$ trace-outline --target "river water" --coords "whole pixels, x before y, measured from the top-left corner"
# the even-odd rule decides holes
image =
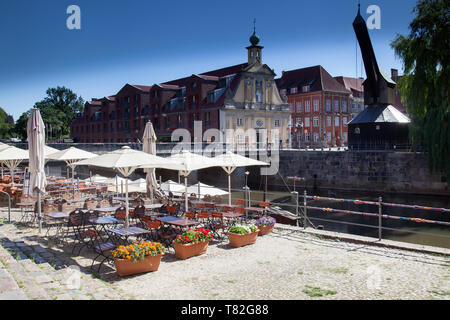
[[[382,238],[392,240],[425,245],[450,248],[450,226],[446,226],[409,221],[389,219],[382,219]],[[317,210],[307,210],[307,216],[312,224],[325,230],[378,238],[378,217],[364,216],[353,214],[322,212]],[[309,190],[307,195],[377,202],[381,195],[382,202],[443,208],[450,209],[450,197],[440,196],[414,195],[361,192],[337,190]],[[388,215],[450,222],[450,213],[383,206],[382,214]],[[306,205],[314,207],[329,208],[378,214],[378,206],[363,204],[357,204],[345,202],[317,200],[308,200]],[[276,202],[283,209],[295,213],[295,201],[288,192],[268,192],[267,197],[274,206]],[[259,192],[252,192],[251,200],[262,199],[263,195]],[[303,195],[304,188],[297,188],[298,194]],[[303,197],[299,197],[299,204],[303,206]]]

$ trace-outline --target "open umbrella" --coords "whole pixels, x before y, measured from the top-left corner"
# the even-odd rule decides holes
[[[228,176],[229,203],[231,206],[231,175],[237,167],[256,166],[268,166],[271,164],[256,160],[240,155],[234,153],[229,151],[223,154],[217,156],[213,158],[216,165],[222,167]]]
[[[188,211],[188,195],[187,176],[193,171],[206,168],[217,166],[212,158],[207,157],[189,152],[184,150],[181,153],[175,154],[167,158],[171,161],[163,164],[160,168],[179,171],[180,175],[184,176],[185,184],[185,210]],[[146,168],[146,166],[141,166],[141,168]]]
[[[223,190],[200,182],[197,183],[188,187],[188,193],[196,193],[201,197],[208,194],[208,195],[213,196],[220,196],[228,194],[229,193]]]
[[[32,191],[36,191],[38,195],[37,205],[39,220],[39,231],[41,234],[42,226],[40,198],[41,193],[45,192],[46,178],[44,169],[45,163],[45,127],[39,111],[39,110],[33,107],[27,125],[27,138],[28,142],[29,164],[30,180],[29,184]]]
[[[17,166],[24,160],[29,158],[29,154],[28,150],[24,150],[13,146],[8,147],[0,150],[0,160],[5,166],[9,168],[11,174],[12,180],[12,184],[14,187],[14,171]]]
[[[156,142],[157,138],[151,121],[148,121],[145,127],[142,139],[143,141],[143,151],[149,154],[156,155]],[[157,188],[157,182],[154,168],[143,169],[146,174],[147,188],[150,192],[150,197],[153,204],[153,193]]]
[[[66,149],[53,153],[47,156],[47,159],[61,161],[65,161],[67,165],[71,168],[72,174],[72,184],[74,189],[74,171],[76,166],[76,162],[81,160],[94,158],[98,156],[98,155],[75,147],[71,147]]]
[[[166,193],[168,193],[170,192],[175,195],[181,196],[185,189],[185,186],[171,180],[168,180],[160,184],[160,189]]]
[[[142,151],[132,149],[127,146],[121,147],[121,149],[106,153],[95,158],[88,159],[73,163],[76,165],[89,165],[106,168],[110,168],[116,170],[125,177],[126,211],[126,216],[125,227],[128,231],[129,222],[128,218],[129,214],[128,193],[128,177],[140,166],[146,165],[146,168],[157,168],[161,165],[170,163],[171,161],[155,155],[151,155]]]

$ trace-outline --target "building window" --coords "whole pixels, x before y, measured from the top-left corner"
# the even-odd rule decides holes
[[[286,89],[281,89],[280,91],[280,95],[286,95]]]
[[[310,101],[305,101],[305,112],[310,112],[311,111],[310,108]]]
[[[327,116],[326,120],[326,124],[327,126],[331,126],[331,117],[329,116]]]
[[[335,117],[334,125],[337,127],[339,127],[340,123],[340,118],[339,117]]]
[[[302,103],[301,102],[297,102],[297,113],[302,113]]]
[[[262,101],[262,94],[261,89],[256,89],[255,96],[256,94],[256,102],[261,103]]]
[[[318,117],[314,117],[313,120],[313,125],[314,127],[318,127],[319,125],[319,118]]]
[[[326,101],[326,110],[327,112],[331,112],[331,101],[332,100],[328,99]]]
[[[319,102],[318,100],[314,100],[313,102],[314,108],[314,112],[319,112]]]
[[[355,129],[355,134],[360,134],[360,128],[358,127],[356,128]]]
[[[342,112],[347,112],[347,101],[343,101],[342,104]]]
[[[334,112],[339,112],[339,100],[334,100]]]
[[[280,127],[280,120],[275,120],[274,123],[275,128],[276,127]]]
[[[306,131],[305,136],[305,141],[309,142],[310,140],[310,132]]]
[[[330,142],[331,142],[331,132],[327,132],[327,141]]]
[[[237,118],[237,125],[238,127],[242,127],[243,125],[243,119],[241,118]]]
[[[346,132],[343,133],[344,137],[344,142],[348,142],[348,133]]]
[[[290,89],[290,93],[292,94],[296,94],[297,92],[297,87],[293,87]]]
[[[305,119],[305,127],[310,127],[310,119],[311,118],[307,117]]]
[[[302,87],[302,90],[304,93],[309,92],[310,88],[310,86],[308,85],[306,85]]]
[[[314,142],[318,142],[319,140],[319,133],[318,132],[314,132]]]
[[[296,111],[294,109],[294,103],[289,103],[289,105],[291,112],[292,112]]]
[[[343,126],[347,126],[348,118],[347,117],[343,117],[342,122],[343,120]]]

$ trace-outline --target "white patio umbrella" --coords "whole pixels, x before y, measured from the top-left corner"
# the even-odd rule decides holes
[[[209,194],[207,195],[216,196],[220,196],[228,194],[228,192],[218,188],[199,182],[195,184],[188,187],[188,193],[197,193],[200,197]]]
[[[40,199],[40,195],[45,192],[46,181],[46,177],[44,169],[45,163],[45,127],[42,118],[38,109],[33,108],[27,123],[27,135],[29,159],[29,164],[30,180],[29,185],[32,191],[37,191],[38,197],[37,201],[39,222],[39,233],[41,233],[42,227],[42,223]]]
[[[28,150],[21,149],[13,146],[8,147],[0,150],[0,160],[5,166],[9,168],[11,174],[12,180],[12,184],[14,187],[14,169],[24,160],[29,158],[29,154]]]
[[[47,156],[47,159],[61,161],[65,161],[67,165],[71,168],[72,176],[72,184],[74,189],[74,171],[76,166],[76,162],[81,160],[94,158],[99,156],[98,155],[75,147],[71,147],[66,149],[53,153]]]
[[[160,189],[167,193],[172,192],[172,194],[176,195],[181,196],[182,194],[185,190],[185,186],[171,180],[168,180],[160,184]]]
[[[185,210],[188,211],[188,195],[187,176],[193,171],[206,168],[217,166],[212,158],[207,157],[189,152],[184,150],[181,153],[175,154],[165,159],[171,160],[171,163],[168,162],[163,164],[160,168],[179,171],[180,175],[184,176],[185,184]],[[146,168],[146,166],[141,166],[141,168]]]
[[[0,142],[0,151],[9,147],[10,146],[4,143]],[[3,180],[3,162],[0,161],[1,169],[1,177]]]
[[[157,138],[151,121],[148,121],[145,127],[142,139],[143,143],[143,151],[149,154],[156,155],[156,142]],[[153,193],[158,187],[154,168],[143,169],[146,174],[147,188],[150,192],[151,203],[153,203]]]
[[[222,167],[228,176],[229,205],[231,205],[231,175],[237,167],[256,166],[268,166],[271,164],[253,159],[252,159],[229,151],[225,153],[217,156],[213,158],[216,165]]]
[[[73,164],[78,165],[89,165],[106,168],[110,168],[116,170],[125,177],[126,211],[126,216],[125,227],[128,231],[129,224],[128,215],[129,215],[128,192],[128,178],[138,167],[146,165],[146,168],[157,168],[164,164],[171,164],[170,160],[155,155],[151,155],[142,151],[132,149],[127,146],[125,146],[120,149],[106,153],[95,158],[86,159]]]

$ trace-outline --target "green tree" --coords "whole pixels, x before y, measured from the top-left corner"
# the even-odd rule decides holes
[[[407,106],[407,112],[411,116],[410,137],[412,142],[415,147],[423,145],[428,155],[428,160],[430,171],[446,172],[448,184],[450,180],[450,112],[448,91],[450,82],[449,75],[449,57],[450,47],[449,43],[450,33],[449,0],[420,0],[412,12],[416,15],[409,27],[410,32],[408,36],[398,35],[391,45],[397,56],[403,60],[405,72],[405,76],[399,81],[399,88],[402,94],[402,100]]]
[[[34,107],[39,109],[43,120],[48,129],[49,133],[51,127],[51,138],[54,139],[68,137],[70,133],[70,125],[75,118],[77,113],[83,109],[84,103],[83,99],[77,96],[74,92],[67,88],[59,86],[55,88],[49,88],[46,92],[47,96],[42,100],[35,103]],[[27,112],[23,113],[16,123],[15,128],[15,133],[23,139],[27,138],[27,133],[26,131],[28,118],[30,113],[29,109]]]
[[[12,121],[12,117],[5,112],[4,109],[0,108],[0,139],[8,139],[13,136],[14,123]]]

